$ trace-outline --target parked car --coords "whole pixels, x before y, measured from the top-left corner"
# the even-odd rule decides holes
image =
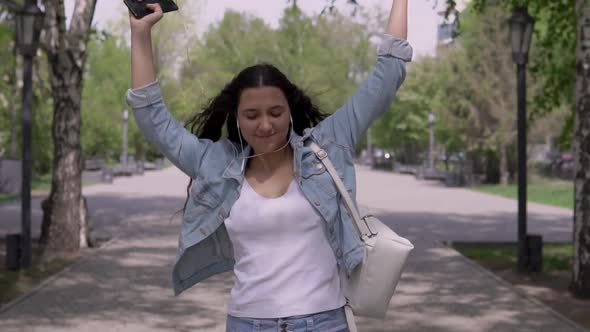
[[[376,148],[374,149],[373,158],[374,163],[373,166],[375,168],[379,168],[391,170],[393,169],[393,162],[395,154],[393,151],[385,150],[380,148]]]
[[[574,178],[575,166],[575,162],[573,153],[568,151],[558,154],[554,154],[550,156],[551,159],[547,166],[545,173],[546,175],[563,179],[570,180]]]

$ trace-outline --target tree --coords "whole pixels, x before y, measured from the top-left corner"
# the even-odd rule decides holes
[[[590,20],[590,0],[566,0],[562,1],[544,0],[473,0],[473,5],[482,12],[489,3],[499,4],[507,8],[524,5],[528,7],[531,14],[537,20],[532,48],[537,48],[538,54],[531,59],[531,71],[543,84],[534,97],[537,112],[549,112],[565,103],[572,106],[572,119],[564,129],[565,141],[571,139],[576,161],[576,167],[574,183],[575,191],[574,222],[574,244],[572,278],[570,289],[574,296],[582,298],[590,298],[590,204],[588,200],[590,196],[590,163],[589,156],[590,146],[588,145],[590,129],[590,52],[589,37],[584,32]],[[445,0],[447,4],[447,16],[456,9],[456,0]],[[332,4],[337,0],[326,0]]]
[[[506,25],[497,23],[508,21],[508,16],[505,11],[496,6],[490,7],[485,14],[472,13],[468,8],[466,15],[462,15],[462,26],[463,32],[460,38],[460,43],[467,55],[463,58],[468,62],[468,67],[463,76],[470,84],[473,93],[472,97],[479,125],[484,137],[485,148],[496,150],[499,155],[500,163],[500,182],[507,185],[509,180],[508,161],[508,146],[515,144],[516,132],[516,97],[514,91],[516,91],[516,81],[514,75],[514,66],[511,55],[509,32]]]
[[[540,0],[503,0],[498,2],[508,8],[521,5],[527,5],[532,16],[536,18],[538,28],[535,29],[533,47],[538,47],[539,55],[531,59],[533,73],[543,79],[544,85],[540,93],[535,96],[535,102],[541,110],[550,111],[563,102],[573,106],[574,129],[571,134],[575,157],[575,177],[574,182],[575,194],[574,217],[574,244],[572,278],[570,289],[574,296],[582,298],[590,298],[590,204],[587,199],[590,195],[590,161],[587,156],[590,149],[587,143],[590,130],[590,87],[589,82],[590,54],[589,37],[583,32],[590,19],[590,2],[586,0],[568,0],[562,1]],[[489,1],[485,0],[474,0],[474,5],[483,10]],[[450,8],[454,7],[455,1],[446,0]],[[572,128],[565,126],[566,131]]]
[[[270,28],[261,19],[232,11],[227,11],[221,21],[209,29],[195,48],[191,63],[185,62],[182,71],[182,90],[192,94],[185,98],[184,108],[190,114],[195,104],[203,105],[240,71],[246,67],[263,62],[271,63],[279,68],[295,83],[310,94],[323,110],[329,113],[335,111],[358,84],[358,80],[370,67],[370,44],[363,27],[344,16],[338,14],[317,18],[308,17],[297,8],[290,6],[284,12],[277,29]]]
[[[1,110],[0,125],[1,132],[0,139],[0,157],[7,155],[12,158],[16,158],[16,112],[17,112],[15,100],[17,95],[14,90],[17,88],[16,83],[16,75],[14,39],[11,27],[10,21],[2,19],[0,22],[0,44],[13,46],[2,49],[0,52],[0,59],[2,59],[0,63],[0,112]],[[10,133],[8,136],[4,133]]]
[[[583,298],[590,298],[590,204],[589,200],[590,194],[590,144],[590,102],[590,36],[585,36],[585,30],[590,18],[590,5],[587,0],[577,0],[576,5],[578,16],[577,30],[576,67],[576,109],[575,128],[573,138],[573,143],[575,155],[575,181],[574,244],[573,275],[570,290],[577,296]]]
[[[80,142],[82,85],[87,57],[87,45],[91,31],[91,25],[97,0],[76,0],[74,10],[69,28],[66,28],[66,19],[63,0],[45,0],[46,24],[45,37],[41,45],[48,58],[50,83],[53,100],[53,115],[52,132],[54,147],[54,154],[51,190],[48,198],[43,203],[43,218],[41,240],[45,245],[45,256],[49,257],[74,252],[89,244],[89,230],[86,204],[81,192],[81,147]]]
[[[496,23],[505,18],[500,9],[491,10],[484,16],[471,11],[463,17],[463,33],[453,46],[440,48],[437,57],[423,57],[408,65],[408,76],[398,95],[398,101],[392,105],[390,112],[376,123],[373,131],[375,142],[383,147],[397,150],[402,163],[420,164],[417,154],[427,148],[428,140],[428,113],[432,111],[436,114],[436,134],[438,145],[445,147],[447,169],[449,156],[458,152],[467,152],[472,162],[480,160],[483,151],[490,151],[488,155],[493,156],[497,150],[501,160],[504,183],[508,181],[507,145],[513,144],[515,135],[514,114],[513,110],[515,102],[512,92],[515,84],[512,72],[513,66],[510,54],[507,29]],[[479,167],[474,170],[480,172],[486,171],[486,181],[491,182],[499,180],[492,176],[497,170],[486,167]]]
[[[5,0],[0,2],[0,45],[10,45],[0,51],[0,134],[0,156],[4,150],[4,157],[17,159],[20,155],[19,149],[21,140],[20,136],[21,120],[19,116],[20,106],[20,88],[23,84],[19,74],[21,65],[14,40],[14,12],[20,8],[21,4]],[[36,56],[33,74],[33,100],[34,108],[32,126],[32,139],[33,171],[35,175],[46,174],[50,171],[52,162],[51,121],[51,110],[48,102],[51,97],[48,86],[47,76],[48,68],[45,55]]]
[[[83,120],[81,131],[82,152],[84,157],[100,157],[110,160],[118,160],[122,141],[122,110],[125,106],[122,95],[130,85],[130,77],[129,48],[123,38],[108,34],[94,34],[89,43],[89,52],[87,68],[84,80],[84,88],[82,94],[83,107],[81,111]],[[132,137],[136,126],[130,126],[130,137]]]
[[[11,1],[3,1],[0,10],[0,37],[3,45],[10,45],[11,47],[3,49],[1,56],[2,61],[1,65],[1,73],[2,78],[0,81],[0,108],[4,109],[6,113],[6,120],[3,124],[9,128],[10,133],[10,137],[0,137],[1,146],[7,146],[2,151],[1,155],[5,154],[12,158],[17,158],[17,119],[18,105],[17,100],[18,94],[17,73],[18,69],[17,62],[17,50],[14,35],[14,13],[18,8],[17,4]],[[10,146],[4,145],[10,141]]]
[[[428,143],[428,114],[430,110],[436,110],[440,117],[439,110],[443,109],[440,102],[444,86],[438,83],[444,79],[445,69],[440,62],[426,56],[419,61],[414,62],[409,70],[412,75],[407,75],[406,80],[400,89],[398,93],[396,102],[391,105],[389,112],[377,120],[372,127],[372,139],[376,146],[397,151],[397,160],[404,164],[420,164],[419,151],[424,150]]]

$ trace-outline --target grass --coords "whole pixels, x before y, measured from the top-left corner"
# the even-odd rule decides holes
[[[40,263],[41,249],[37,241],[31,241],[32,253],[31,268],[27,270],[9,271],[3,263],[0,267],[0,305],[3,305],[17,298],[38,285],[48,278],[64,269],[79,258],[75,255],[69,258],[57,259],[48,262]],[[6,247],[5,239],[0,239],[2,245],[2,249]],[[1,257],[5,260],[5,253],[3,249]]]
[[[36,176],[32,179],[31,184],[31,190],[34,192],[49,192],[51,185],[51,175],[44,175],[42,176]],[[20,198],[20,193],[16,194],[0,194],[0,203],[12,201],[16,200]]]
[[[543,272],[537,272],[521,273],[516,270],[517,243],[451,243],[452,247],[462,254],[493,273],[529,297],[535,298],[571,320],[590,330],[590,301],[576,298],[569,290],[572,276],[572,253],[573,247],[571,243],[543,243]]]
[[[104,238],[94,238],[92,247],[68,254],[65,257],[55,258],[49,261],[42,261],[42,249],[37,238],[31,241],[31,267],[27,270],[12,271],[6,269],[6,264],[0,264],[0,306],[4,305],[24,294],[30,291],[49,278],[65,269],[94,250],[104,245],[110,239]],[[0,237],[0,258],[4,263],[6,259],[6,241],[5,237]]]
[[[31,188],[32,194],[41,194],[45,195],[48,194],[51,188],[51,184],[52,178],[51,173],[46,175],[36,176],[32,178],[31,184]],[[20,198],[20,194],[0,194],[0,203],[12,201],[16,200]],[[94,182],[82,181],[82,186],[86,186],[95,184]]]
[[[36,176],[32,178],[31,186],[32,190],[39,191],[49,191],[51,187],[51,183],[52,179],[51,173],[46,175]]]
[[[73,260],[54,260],[53,262],[35,266],[28,270],[14,271],[0,271],[0,305],[3,305],[17,298],[23,294],[29,291],[51,276],[61,271],[73,262]]]
[[[574,187],[572,182],[558,180],[536,179],[527,185],[527,201],[571,209],[574,207]],[[509,198],[517,199],[518,195],[517,191],[518,187],[515,183],[514,185],[484,185],[471,188],[477,191],[501,196]]]
[[[453,243],[452,247],[465,256],[477,262],[481,265],[489,269],[494,270],[510,269],[516,267],[517,257],[517,243]],[[543,273],[550,273],[560,271],[571,271],[572,259],[573,245],[570,243],[543,243]]]
[[[17,194],[0,194],[0,203],[3,202],[12,201],[18,198],[20,196]]]

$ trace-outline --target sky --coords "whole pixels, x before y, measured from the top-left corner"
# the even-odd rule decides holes
[[[197,0],[201,5],[198,13],[187,13],[196,18],[198,31],[203,32],[209,24],[219,21],[226,9],[230,9],[255,15],[262,18],[271,26],[276,27],[283,10],[287,4],[286,0]],[[434,55],[436,46],[437,26],[441,20],[433,7],[436,0],[410,0],[408,4],[408,39],[414,50],[414,57],[426,55]],[[109,24],[119,19],[122,14],[126,15],[127,11],[122,0],[98,0],[93,23],[100,28],[108,30]],[[298,4],[303,11],[309,14],[318,14],[322,9],[325,2],[321,0],[298,0]],[[389,13],[393,0],[362,0],[361,3],[368,8],[378,8]],[[65,0],[66,14],[70,17],[75,0]],[[343,4],[345,0],[338,0]],[[188,15],[184,11],[181,15]]]

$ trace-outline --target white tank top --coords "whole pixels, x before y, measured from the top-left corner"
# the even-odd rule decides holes
[[[234,271],[235,276],[228,306],[228,314],[236,317],[249,318],[280,318],[317,313],[341,307],[347,302],[341,290],[336,259],[327,239],[323,225],[324,221],[316,212],[303,195],[295,180],[291,182],[287,191],[283,196],[276,198],[266,198],[255,192],[244,178],[240,196],[232,208],[225,224],[234,249],[235,264]]]

